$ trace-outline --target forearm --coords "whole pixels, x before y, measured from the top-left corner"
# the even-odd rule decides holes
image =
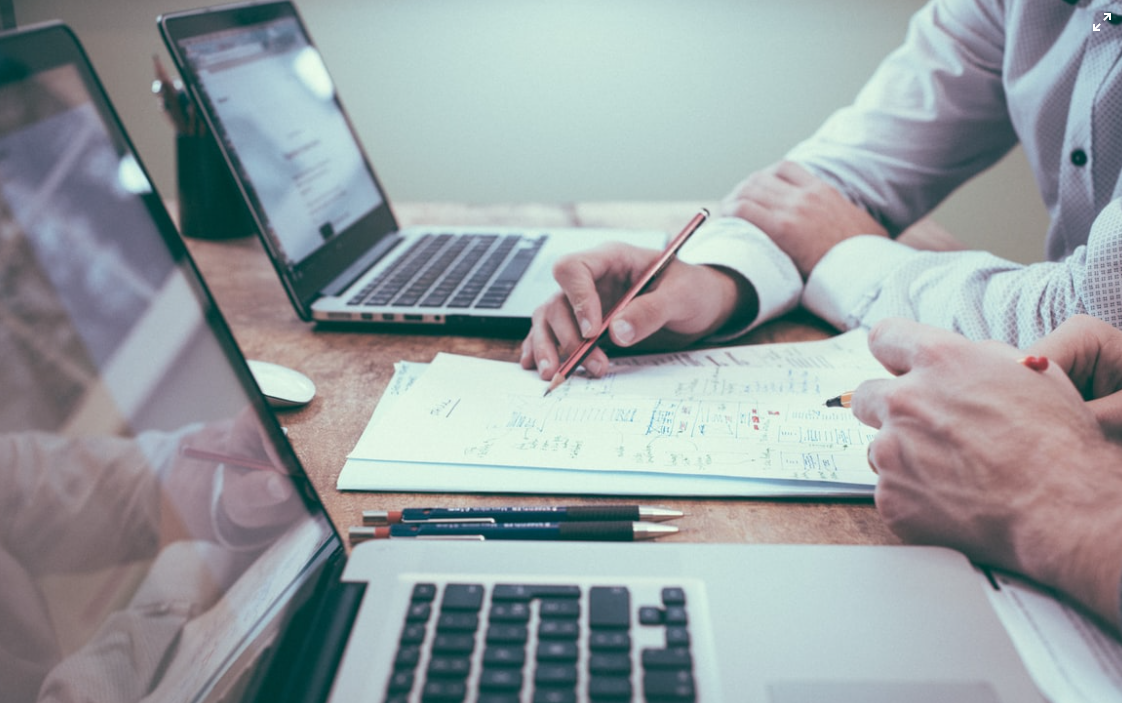
[[[1086,280],[1084,250],[1080,250],[1063,262],[1020,265],[983,252],[922,252],[882,238],[860,237],[844,242],[827,254],[809,278],[802,302],[808,309],[841,329],[868,327],[887,317],[904,317],[958,332],[971,339],[995,339],[1022,347],[1039,339],[1072,315],[1088,312],[1085,298],[1096,291]]]
[[[886,57],[852,104],[831,116],[816,133],[785,156],[833,186],[879,221],[894,236],[930,211],[956,187],[999,160],[1018,141],[1009,118],[1002,80],[1004,33],[1002,11],[996,2],[965,2],[943,0],[927,5],[913,17],[904,45]]]

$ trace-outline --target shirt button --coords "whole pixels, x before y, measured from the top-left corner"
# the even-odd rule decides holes
[[[1070,155],[1070,160],[1073,165],[1080,167],[1086,164],[1088,160],[1086,152],[1082,149],[1074,149]]]

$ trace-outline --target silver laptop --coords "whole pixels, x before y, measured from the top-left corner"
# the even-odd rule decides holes
[[[666,233],[628,230],[474,227],[399,227],[386,195],[360,145],[325,66],[292,3],[266,2],[168,14],[158,20],[162,35],[211,132],[216,135],[256,222],[265,246],[297,312],[306,320],[380,325],[435,324],[456,332],[524,333],[533,310],[557,289],[550,270],[560,256],[613,240],[661,249]]]
[[[794,703],[808,701],[1019,703],[1041,700],[987,600],[988,581],[956,553],[935,548],[379,540],[359,544],[349,556],[269,409],[74,36],[61,24],[0,35],[0,396],[0,562],[0,676],[3,700],[208,701],[674,701]]]

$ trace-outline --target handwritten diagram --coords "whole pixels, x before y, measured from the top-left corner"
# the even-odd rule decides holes
[[[751,359],[753,347],[743,354],[721,352],[720,363],[695,357],[682,364],[682,354],[646,358],[653,363],[618,363],[608,377],[597,380],[575,377],[545,398],[543,381],[514,364],[441,354],[396,404],[394,413],[368,432],[352,455],[395,461],[626,471],[864,483],[871,482],[865,451],[874,431],[858,423],[848,410],[824,408],[822,401],[884,371],[855,350],[849,359],[843,348],[801,355],[786,349],[767,348]],[[822,351],[805,344],[784,346]]]

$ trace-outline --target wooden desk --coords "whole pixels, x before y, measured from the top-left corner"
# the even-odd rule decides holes
[[[362,509],[418,506],[517,505],[616,502],[609,499],[580,499],[556,497],[365,493],[345,493],[335,490],[336,477],[392,376],[395,361],[429,362],[440,351],[504,360],[517,360],[519,341],[417,334],[379,334],[317,330],[296,317],[256,237],[225,241],[188,240],[189,246],[246,356],[287,365],[305,372],[317,384],[317,398],[305,409],[280,413],[297,453],[340,530],[359,522]],[[731,499],[649,499],[642,501],[682,509],[688,516],[676,522],[683,530],[671,540],[711,542],[892,543],[899,541],[885,529],[870,501],[787,501]],[[394,209],[402,223],[585,226],[655,228],[674,233],[695,213],[698,203],[591,203],[568,205],[471,206],[452,204],[397,204]],[[826,337],[831,332],[808,315],[798,315],[760,327],[745,340],[751,342],[793,341]]]

